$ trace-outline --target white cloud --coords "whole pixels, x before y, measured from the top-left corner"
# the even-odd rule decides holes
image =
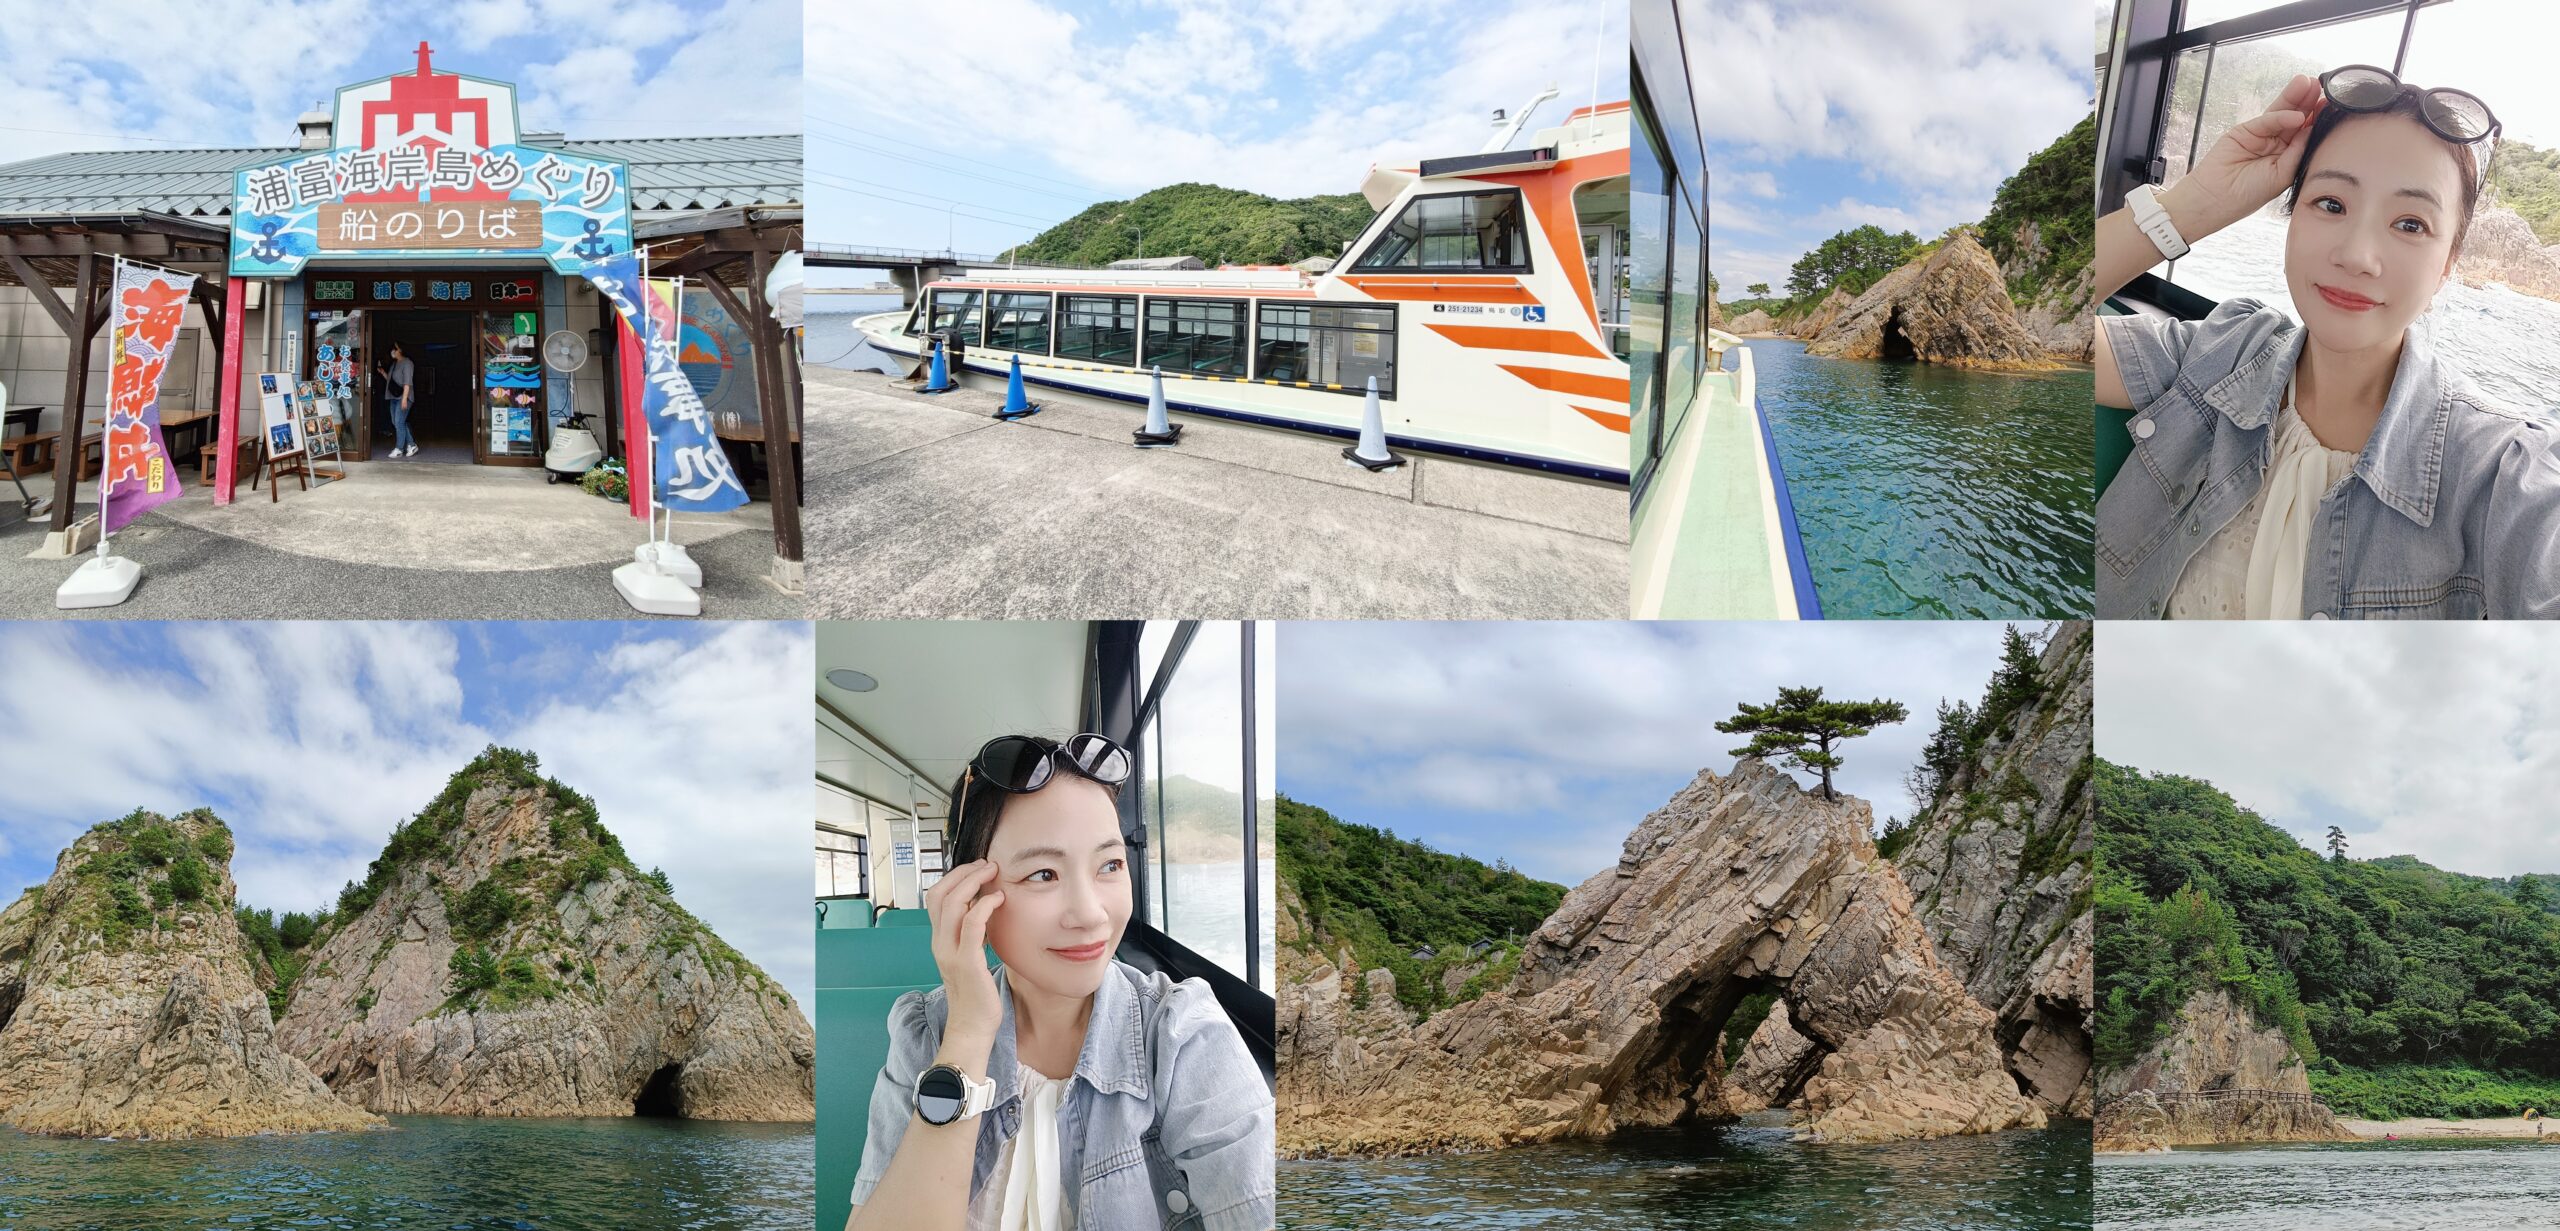
[[[1727,171],[1713,175],[1712,183],[1715,190],[1731,189],[1755,197],[1774,199],[1780,194],[1774,175],[1767,171]]]
[[[1115,34],[1111,23],[1033,0],[978,0],[968,3],[875,6],[811,5],[807,12],[809,62],[815,66],[861,65],[860,71],[813,70],[809,102],[813,116],[862,128],[887,124],[904,133],[926,119],[935,140],[982,161],[1013,159],[1033,174],[1066,174],[1110,195],[1195,180],[1283,196],[1351,192],[1371,164],[1473,151],[1487,136],[1483,116],[1555,83],[1565,92],[1535,123],[1552,124],[1588,100],[1595,47],[1600,52],[1602,91],[1624,97],[1625,31],[1624,4],[1555,5],[1526,0],[1467,6],[1452,0],[1335,0],[1275,7],[1220,0],[1181,5],[1173,33]],[[838,147],[813,148],[815,170],[895,186],[916,184],[922,172]],[[1277,64],[1317,82],[1290,108],[1272,106]],[[980,186],[965,195],[991,201],[1003,191]],[[918,83],[933,82],[927,105]],[[832,217],[820,229],[840,234]]]
[[[1596,623],[1289,623],[1281,629],[1279,669],[1283,783],[1331,784],[1362,798],[1490,814],[1555,815],[1560,826],[1586,822],[1621,839],[1642,815],[1575,819],[1573,801],[1608,783],[1729,768],[1739,738],[1713,730],[1741,701],[1768,701],[1780,686],[1821,685],[1834,698],[1899,700],[1912,712],[1908,723],[1881,728],[1850,746],[1838,786],[1873,802],[1879,819],[1911,810],[1900,780],[1931,732],[1940,699],[1978,699],[1998,657],[2002,626],[1996,623],[1646,624]]]
[[[2560,830],[2549,821],[2551,800],[2560,787],[2560,727],[2551,698],[2560,695],[2560,631],[2541,624],[2263,625],[2107,623],[2098,631],[2098,754],[2140,769],[2204,778],[2269,820],[2314,843],[2342,813],[2357,858],[2406,853],[2447,869],[2487,876],[2560,871]]]
[[[518,692],[503,707],[463,696],[464,659],[485,659],[490,641],[475,625],[194,623],[168,626],[159,643],[100,626],[15,626],[0,630],[10,683],[0,700],[0,810],[21,852],[50,854],[89,826],[140,806],[170,813],[214,801],[241,841],[234,867],[245,903],[282,910],[323,908],[380,850],[392,827],[424,807],[454,771],[489,742],[535,750],[547,772],[591,796],[636,863],[666,869],[682,903],[807,1002],[814,975],[806,896],[807,771],[814,757],[804,695],[814,655],[806,625],[712,624],[686,640],[639,632],[600,654],[582,645],[540,644],[577,626],[518,625],[536,650],[480,674]]]

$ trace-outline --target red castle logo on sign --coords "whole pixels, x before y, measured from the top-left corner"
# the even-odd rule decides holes
[[[418,43],[416,72],[340,90],[335,119],[339,147],[384,151],[386,179],[429,182],[441,150],[446,163],[517,142],[514,90],[506,84],[433,71],[429,43]],[[463,178],[431,187],[428,199],[439,201],[505,200],[507,191]],[[343,199],[350,203],[415,201],[417,192],[394,189],[376,192],[349,191]],[[419,162],[415,175],[402,175],[392,160]]]

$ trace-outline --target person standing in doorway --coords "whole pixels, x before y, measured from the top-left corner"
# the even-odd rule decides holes
[[[408,419],[413,403],[415,370],[401,343],[393,342],[390,347],[390,363],[377,365],[377,370],[385,379],[386,400],[395,430],[395,446],[389,456],[396,458],[419,452],[409,428]]]

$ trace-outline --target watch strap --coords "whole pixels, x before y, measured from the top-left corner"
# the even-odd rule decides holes
[[[2138,185],[2126,193],[2126,201],[2136,225],[2151,241],[2165,259],[2177,260],[2191,250],[2165,209],[2158,201],[2153,186]]]

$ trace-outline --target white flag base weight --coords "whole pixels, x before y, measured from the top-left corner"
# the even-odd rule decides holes
[[[698,589],[704,583],[700,565],[691,559],[685,547],[670,540],[638,545],[634,551],[635,562],[646,566],[654,561],[661,570],[688,586]]]
[[[56,590],[57,609],[80,609],[112,606],[125,602],[137,586],[142,570],[141,565],[133,559],[116,555],[97,555],[86,561]]]
[[[647,561],[637,560],[613,569],[613,580],[617,592],[632,608],[645,614],[683,616],[698,616],[701,611],[700,597],[696,590],[676,577]]]

